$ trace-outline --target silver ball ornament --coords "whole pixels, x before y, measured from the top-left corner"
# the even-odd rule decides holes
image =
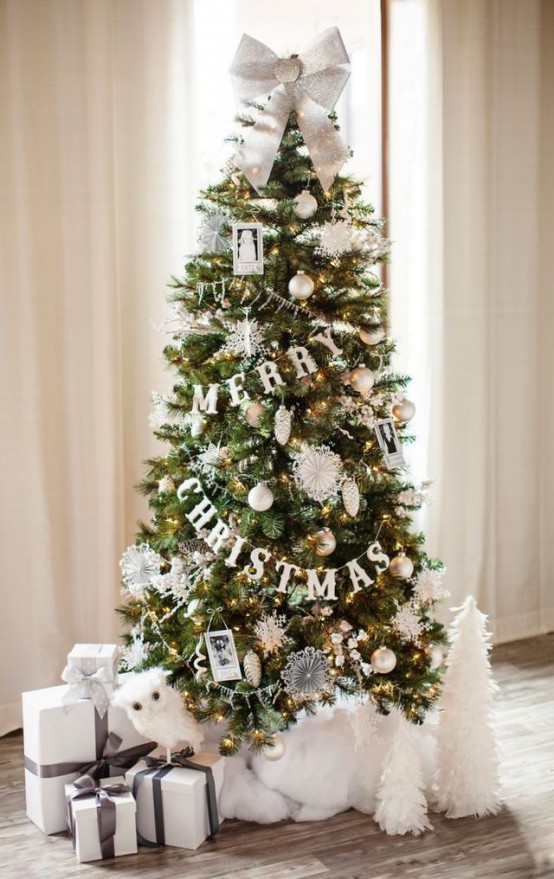
[[[401,422],[408,422],[414,417],[416,410],[415,404],[406,398],[392,406],[392,412],[396,421]]]
[[[272,740],[273,744],[265,746],[261,749],[263,756],[270,761],[277,761],[283,757],[286,749],[284,737],[277,733],[272,736]]]
[[[362,364],[362,365],[352,370],[349,377],[350,383],[354,389],[363,394],[367,394],[373,388],[375,381],[375,374]]]
[[[397,661],[395,653],[390,649],[384,646],[380,646],[371,654],[371,664],[377,673],[382,674],[386,674],[390,672],[395,668]]]
[[[300,219],[307,219],[313,216],[316,212],[318,208],[318,203],[314,196],[307,190],[303,190],[294,200],[294,212]]]
[[[412,561],[408,558],[404,552],[401,552],[391,560],[389,568],[390,571],[393,576],[398,579],[407,579],[412,576],[414,568]]]
[[[371,346],[379,344],[385,337],[385,330],[379,326],[372,328],[361,328],[359,331],[359,337],[364,344]]]
[[[264,407],[262,403],[258,402],[252,402],[247,408],[245,412],[245,419],[249,425],[255,428],[259,428],[261,424],[264,412]]]
[[[186,612],[186,616],[192,619],[195,624],[200,624],[203,622],[203,618],[199,611],[201,608],[201,601],[198,599],[192,599],[187,606]]]
[[[248,495],[248,502],[251,508],[259,512],[267,511],[273,504],[274,498],[272,491],[263,483],[259,483],[251,489]]]
[[[336,547],[336,540],[334,534],[327,527],[315,533],[316,543],[315,551],[318,556],[325,557],[331,555],[334,551]]]
[[[288,286],[290,294],[297,300],[304,300],[309,298],[314,292],[314,281],[303,271],[299,271],[290,280]]]

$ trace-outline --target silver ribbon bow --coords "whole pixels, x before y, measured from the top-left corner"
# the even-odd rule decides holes
[[[63,671],[61,677],[69,686],[62,699],[64,705],[69,706],[84,698],[91,698],[99,715],[103,717],[109,707],[109,697],[105,685],[114,681],[114,671],[112,666],[104,666],[91,673],[84,672],[79,667],[67,665]]]
[[[333,27],[326,30],[310,43],[301,55],[281,59],[264,44],[245,34],[242,38],[230,70],[237,98],[244,103],[270,93],[270,101],[253,126],[244,130],[244,140],[234,158],[235,163],[256,190],[267,183],[291,111],[295,110],[300,129],[323,189],[328,189],[347,158],[348,152],[342,139],[328,118],[328,113],[332,111],[349,77],[349,59],[338,28]]]

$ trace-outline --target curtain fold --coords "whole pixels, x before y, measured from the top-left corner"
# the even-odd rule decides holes
[[[190,108],[186,67],[191,29],[187,0],[157,0],[156,4],[122,0],[6,0],[0,3],[0,247],[1,303],[0,334],[2,427],[0,431],[3,498],[1,532],[3,635],[1,641],[0,734],[20,724],[20,691],[57,682],[72,643],[115,639],[119,626],[114,610],[119,601],[118,558],[135,533],[136,519],[145,509],[132,488],[141,476],[141,460],[158,451],[149,427],[150,390],[164,391],[168,384],[160,356],[163,340],[150,326],[165,317],[163,290],[172,271],[179,273],[185,252],[192,246],[191,150],[185,128],[174,125]]]

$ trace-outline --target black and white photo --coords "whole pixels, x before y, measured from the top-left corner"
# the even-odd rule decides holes
[[[392,469],[401,466],[405,463],[399,438],[396,431],[392,417],[378,421],[374,429],[388,469]]]
[[[263,274],[264,269],[263,262],[263,228],[261,223],[234,223],[233,228],[233,271],[235,275],[254,274]]]
[[[216,631],[210,631],[205,634],[206,641],[210,663],[214,680],[218,682],[241,679],[242,675],[236,651],[233,634],[230,628]]]

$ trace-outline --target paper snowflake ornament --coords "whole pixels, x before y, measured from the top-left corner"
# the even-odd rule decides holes
[[[158,481],[158,494],[168,493],[175,490],[175,484],[173,480],[170,476],[167,475]]]
[[[165,574],[159,574],[153,577],[151,581],[151,587],[157,591],[160,595],[170,595],[180,602],[185,601],[194,585],[195,579],[191,578],[188,566],[180,558],[173,558],[171,561],[171,571]]]
[[[139,630],[134,628],[131,632],[132,639],[130,643],[121,648],[121,660],[127,669],[131,670],[135,669],[141,665],[147,657],[150,650],[150,645],[145,643]]]
[[[257,320],[250,320],[247,315],[242,321],[235,322],[229,321],[221,321],[228,331],[228,335],[225,343],[221,348],[219,353],[248,358],[253,357],[260,353],[267,353],[264,334]]]
[[[286,634],[287,620],[285,616],[274,612],[270,615],[264,613],[253,628],[258,642],[262,648],[264,657],[276,652],[288,644],[292,643],[292,639]]]
[[[222,253],[231,249],[231,243],[225,232],[228,221],[225,215],[214,213],[204,215],[198,239],[199,243],[204,250],[213,253]]]
[[[422,635],[429,626],[429,623],[425,623],[420,616],[417,599],[413,598],[401,605],[396,599],[395,602],[397,612],[391,622],[391,626],[398,634],[402,640],[414,642],[416,644],[420,643]]]
[[[153,411],[149,414],[148,419],[149,424],[152,429],[158,429],[167,421],[170,416],[167,405],[170,401],[170,399],[156,392],[152,392],[151,397],[153,404]]]
[[[414,594],[421,603],[433,602],[447,598],[450,594],[443,584],[443,578],[446,572],[445,570],[431,570],[423,569],[417,575],[414,588]]]
[[[198,454],[194,463],[194,469],[200,472],[207,483],[213,484],[219,467],[227,460],[228,454],[228,448],[219,444],[209,443],[202,452]]]
[[[149,586],[153,577],[159,575],[163,560],[147,543],[139,545],[133,545],[127,548],[120,561],[122,576],[125,585],[124,589],[131,597],[136,598],[142,597],[145,588]]]
[[[285,668],[281,674],[285,691],[295,699],[317,699],[324,693],[331,691],[333,686],[333,681],[328,668],[326,656],[322,650],[309,646],[303,650],[293,653],[288,658]]]
[[[348,220],[343,219],[326,223],[321,227],[319,234],[320,243],[316,251],[323,255],[332,258],[338,257],[345,253],[354,249],[356,245],[356,237],[352,225]]]
[[[380,720],[376,714],[374,708],[369,702],[365,702],[352,712],[349,717],[354,737],[354,748],[356,752],[361,752],[366,745],[379,743],[380,739],[378,732],[380,727]]]
[[[305,450],[297,454],[293,466],[293,477],[298,487],[314,500],[323,501],[338,494],[342,477],[342,462],[340,456],[325,445],[319,446],[307,446]]]

